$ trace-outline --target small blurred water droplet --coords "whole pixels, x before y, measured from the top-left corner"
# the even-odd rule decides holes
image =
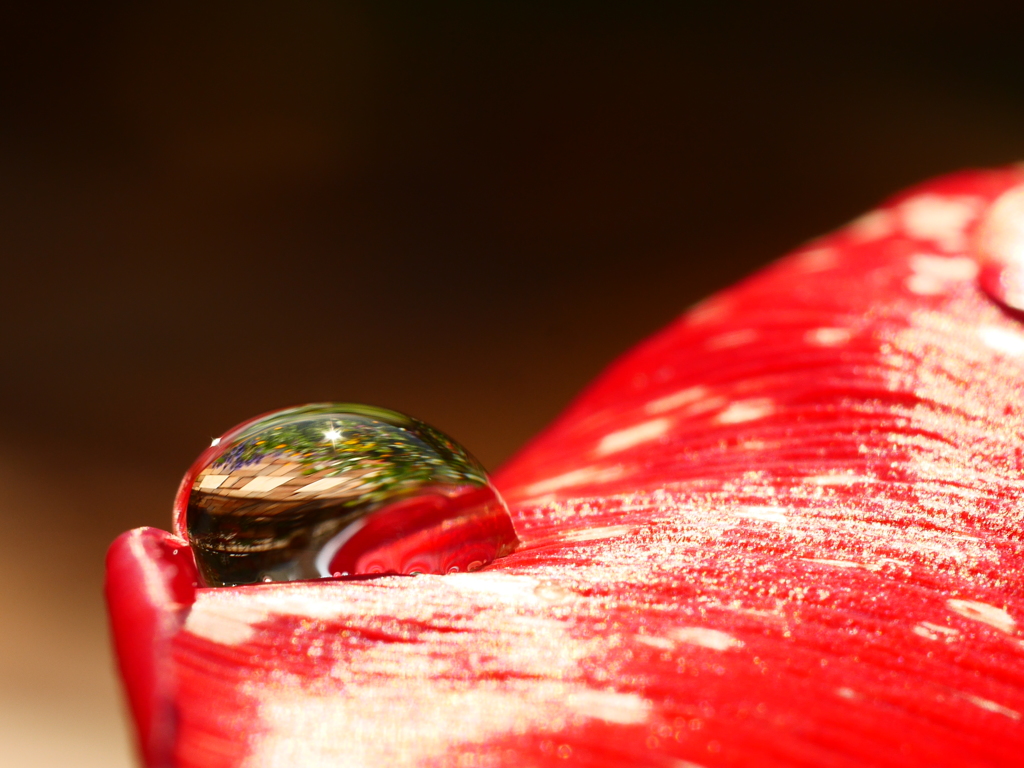
[[[982,264],[978,280],[983,290],[994,300],[1015,313],[1024,312],[1024,184],[1010,190],[997,199],[980,222],[976,238],[976,247]]]
[[[315,404],[271,413],[240,425],[214,441],[185,477],[176,502],[175,530],[190,541],[204,585],[217,586],[323,578],[352,574],[423,573],[440,574],[475,569],[514,550],[518,542],[507,508],[479,463],[451,438],[419,421],[388,410],[353,404]]]

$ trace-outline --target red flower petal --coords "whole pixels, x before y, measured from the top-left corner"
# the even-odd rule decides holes
[[[113,639],[133,716],[139,733],[140,748],[148,766],[164,765],[175,739],[172,699],[176,690],[174,670],[168,664],[171,638],[179,631],[194,600],[196,577],[194,562],[187,542],[157,529],[139,528],[119,536],[111,546],[107,556],[106,596],[110,609]]]
[[[1024,181],[1021,170],[955,175],[915,189],[701,305],[616,363],[495,478],[513,507],[523,549],[479,573],[341,582],[325,581],[196,591],[193,607],[175,588],[168,546],[152,530],[127,534],[112,548],[108,589],[119,654],[149,765],[191,766],[621,766],[830,765],[954,766],[1017,765],[1024,750],[1024,595],[1022,591],[1024,327],[979,289],[973,238],[996,198]]]

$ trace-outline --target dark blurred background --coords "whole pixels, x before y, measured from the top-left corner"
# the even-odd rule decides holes
[[[457,436],[489,466],[497,465],[555,415],[609,360],[698,300],[812,236],[840,225],[899,187],[951,169],[1024,160],[1024,66],[1020,52],[1021,13],[1012,5],[912,2],[762,4],[691,3],[684,10],[649,4],[248,2],[23,4],[0,15],[0,350],[0,519],[6,589],[0,592],[0,731],[7,766],[124,766],[131,758],[108,654],[101,591],[103,550],[120,531],[139,525],[167,526],[178,477],[213,436],[257,412],[311,400],[363,400],[409,412]]]

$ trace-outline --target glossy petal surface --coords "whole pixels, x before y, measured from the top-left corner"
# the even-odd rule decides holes
[[[169,631],[164,670],[174,681],[175,734],[165,759],[179,766],[705,766],[1016,766],[1024,753],[1024,593],[1022,589],[1024,505],[1024,328],[979,288],[975,233],[993,200],[1024,181],[1019,170],[951,176],[913,190],[693,310],[613,365],[548,429],[496,476],[525,545],[482,572],[353,582],[316,582],[199,590],[181,630]]]

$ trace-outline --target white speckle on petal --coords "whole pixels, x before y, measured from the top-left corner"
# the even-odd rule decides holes
[[[910,267],[916,273],[930,276],[939,280],[952,282],[972,280],[977,277],[979,270],[979,264],[973,259],[962,256],[949,257],[930,254],[916,254],[910,257]]]
[[[859,217],[848,224],[845,229],[848,234],[856,240],[865,241],[873,240],[888,236],[895,230],[895,218],[892,212],[888,210],[874,210]]]
[[[939,633],[947,636],[954,637],[959,636],[960,632],[954,628],[942,625],[936,624],[932,622],[925,621],[918,625],[930,631]]]
[[[932,640],[944,639],[950,641],[959,635],[958,630],[929,622],[921,622],[913,627],[912,631],[919,636]]]
[[[949,599],[946,604],[948,608],[966,618],[987,624],[1005,633],[1012,633],[1017,623],[1012,616],[1003,609],[981,602],[958,599]]]
[[[824,271],[835,267],[838,263],[838,255],[835,249],[828,247],[819,247],[801,253],[798,257],[800,267],[806,272],[812,273]]]
[[[967,246],[965,229],[978,214],[982,206],[982,201],[972,197],[950,197],[931,194],[922,194],[906,200],[899,207],[903,228],[910,237],[934,242],[946,251],[961,251]]]
[[[573,531],[569,531],[557,537],[560,541],[569,542],[580,542],[601,540],[629,535],[635,529],[631,526],[625,525],[619,525],[617,526],[609,526],[594,528],[584,528]]]
[[[487,571],[478,573],[460,573],[450,574],[446,577],[448,586],[463,593],[493,599],[497,599],[506,604],[541,604],[542,600],[536,592],[541,583],[532,577],[508,574],[497,571]]]
[[[586,467],[533,483],[525,488],[524,493],[527,496],[543,495],[560,489],[592,483],[603,483],[616,479],[623,475],[625,471],[621,465],[603,468],[593,467]]]
[[[804,336],[805,343],[825,347],[831,347],[840,346],[847,343],[853,335],[851,330],[843,328],[834,328],[824,327],[807,331]]]
[[[990,348],[1001,353],[1012,356],[1019,356],[1024,355],[1024,335],[998,326],[983,326],[977,330],[983,343]]]
[[[962,698],[979,707],[987,711],[1003,715],[1013,720],[1018,720],[1022,717],[1019,712],[984,698],[965,693],[958,693]]]
[[[776,523],[783,524],[787,524],[788,520],[785,508],[771,507],[748,506],[740,508],[733,513],[737,517]]]
[[[344,766],[348,768],[411,768],[434,763],[462,745],[470,746],[509,734],[522,733],[525,729],[556,732],[565,718],[596,719],[622,725],[640,725],[649,719],[652,705],[639,695],[586,687],[573,682],[543,681],[528,686],[514,681],[504,688],[483,684],[465,690],[442,677],[430,686],[429,698],[411,702],[403,685],[348,683],[345,696],[325,696],[298,686],[278,686],[258,704],[261,727],[242,768],[293,768],[297,766]],[[315,734],[345,734],[347,738],[317,738]],[[555,639],[566,642],[564,634]],[[396,720],[402,727],[395,731]]]
[[[671,650],[675,647],[675,643],[667,638],[648,635],[635,635],[636,641],[642,644],[662,650]]]
[[[705,768],[705,766],[701,764],[695,763],[691,761],[685,760],[677,760],[670,764],[671,768]]]
[[[567,695],[566,700],[567,709],[579,715],[622,725],[633,725],[643,723],[649,717],[651,706],[647,700],[636,694],[592,689],[587,689]]]
[[[609,433],[602,438],[596,449],[598,455],[605,455],[624,450],[649,441],[657,439],[666,433],[671,428],[671,421],[666,418],[658,418],[624,429]]]
[[[687,418],[696,416],[720,409],[728,404],[728,399],[723,396],[713,396],[692,404],[684,409],[682,415]]]
[[[961,282],[975,279],[980,268],[975,260],[965,257],[952,257],[927,254],[916,254],[911,257],[909,265],[913,273],[906,281],[907,290],[919,295],[937,295],[947,292]]]
[[[709,338],[705,343],[705,347],[709,350],[717,350],[728,349],[753,343],[759,338],[759,333],[753,329],[742,329]]]
[[[717,297],[713,297],[698,304],[688,311],[685,315],[685,322],[689,325],[699,325],[722,320],[732,312],[732,308],[727,301]]]
[[[344,601],[340,601],[331,591],[331,583],[326,581],[320,589],[309,584],[298,590],[286,585],[262,587],[247,594],[244,601],[238,600],[233,590],[200,590],[183,628],[191,634],[225,645],[239,645],[249,641],[255,635],[255,625],[278,616],[298,616],[317,619],[336,619],[358,610]]]
[[[865,568],[864,564],[852,561],[826,559],[800,558],[802,561],[842,568]]]
[[[244,600],[240,600],[234,590],[200,590],[185,623],[185,629],[195,635],[228,645],[237,645],[248,641],[254,634],[256,624],[270,620],[277,616],[299,616],[305,618],[328,620],[337,619],[356,613],[360,609],[343,600],[339,600],[334,589],[336,582],[324,581],[319,583],[262,585],[247,593]]]
[[[645,412],[652,414],[661,413],[677,409],[701,400],[709,395],[708,388],[698,385],[681,390],[667,396],[651,401],[645,405]]]
[[[849,700],[854,700],[860,698],[860,694],[856,691],[848,687],[840,687],[835,690],[836,695]]]
[[[229,613],[193,609],[189,614],[184,625],[184,630],[192,635],[221,645],[234,646],[246,643],[256,634],[255,625],[270,618],[270,613],[260,608],[239,605]]]
[[[769,416],[776,410],[772,400],[764,398],[734,402],[716,416],[715,421],[722,424],[733,424],[756,420]]]
[[[536,596],[546,603],[550,603],[559,604],[573,601],[577,596],[575,592],[569,589],[562,587],[555,583],[545,582],[541,582],[534,591]]]
[[[736,444],[736,449],[750,451],[762,451],[769,447],[769,443],[762,440],[750,439],[741,441]]]
[[[906,279],[905,284],[908,291],[917,295],[928,296],[941,295],[949,290],[950,284],[944,281],[928,275],[913,274]]]
[[[805,482],[812,485],[821,486],[834,486],[849,485],[866,482],[873,482],[874,478],[867,477],[853,474],[838,473],[806,477]]]
[[[722,631],[703,627],[685,627],[672,630],[669,635],[673,640],[713,650],[722,651],[743,647],[743,642]]]

